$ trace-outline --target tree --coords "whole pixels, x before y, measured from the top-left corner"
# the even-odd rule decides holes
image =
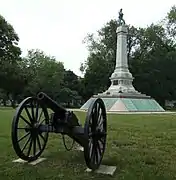
[[[65,70],[64,73],[64,75],[63,86],[72,90],[79,91],[79,84],[78,77],[73,71],[69,70]]]
[[[18,47],[18,43],[19,39],[18,36],[12,26],[12,25],[7,22],[4,17],[0,15],[0,65],[1,69],[0,74],[0,88],[4,90],[4,92],[12,102],[13,105],[13,101],[14,97],[17,93],[18,89],[20,89],[19,84],[20,86],[23,82],[22,78],[21,77],[21,70],[19,66],[19,64],[21,60],[20,56],[21,52],[20,48]]]
[[[29,51],[27,57],[24,58],[24,59],[26,66],[26,70],[28,75],[27,78],[28,84],[25,90],[25,92],[26,96],[33,95],[34,95],[40,91],[42,91],[46,93],[52,97],[56,97],[59,92],[61,88],[61,84],[63,83],[64,73],[64,68],[63,63],[56,61],[56,59],[47,55],[42,51],[33,49]]]
[[[18,46],[19,37],[18,36],[14,30],[11,24],[8,23],[3,16],[0,15],[0,56],[1,64],[4,61],[8,61],[12,63],[17,60],[19,56],[21,53],[21,51],[19,47]]]
[[[64,72],[64,76],[61,91],[60,89],[60,93],[57,98],[59,102],[62,102],[67,103],[67,106],[70,107],[70,104],[75,105],[79,104],[79,102],[81,99],[82,92],[80,79],[79,78],[73,71],[69,70],[65,70]]]
[[[132,60],[131,62],[132,66],[131,71],[134,77],[135,77],[134,84],[137,89],[142,92],[152,96],[162,105],[164,105],[165,99],[170,100],[176,98],[175,94],[176,90],[176,79],[174,74],[176,63],[176,59],[174,55],[176,52],[176,50],[173,43],[173,39],[168,36],[167,27],[163,25],[159,24],[152,24],[146,28],[140,28],[139,31],[140,36],[139,37],[138,45],[135,51],[132,56]]]
[[[166,26],[168,34],[173,41],[176,42],[176,6],[172,6],[170,10],[167,14],[165,21]]]

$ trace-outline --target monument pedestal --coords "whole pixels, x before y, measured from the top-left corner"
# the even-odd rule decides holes
[[[132,83],[134,78],[133,77],[131,73],[129,72],[127,58],[127,26],[124,24],[117,28],[117,45],[116,64],[115,69],[110,78],[111,82],[111,84],[109,88],[104,92],[97,95],[95,95],[86,102],[81,108],[82,109],[87,109],[94,98],[100,97],[104,101],[106,108],[107,111],[140,111],[144,112],[148,111],[152,112],[153,111],[164,111],[164,109],[153,99],[149,96],[142,94],[136,90],[135,89]]]
[[[122,93],[118,96],[109,96],[95,95],[88,100],[81,108],[83,110],[87,110],[94,98],[101,98],[104,102],[106,109],[106,111],[111,112],[150,112],[161,112],[165,111],[154,99],[148,96],[142,95],[143,96],[126,95]]]

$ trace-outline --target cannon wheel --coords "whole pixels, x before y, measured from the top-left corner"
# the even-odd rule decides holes
[[[84,125],[85,130],[85,134],[88,140],[87,143],[84,148],[84,155],[86,163],[88,167],[89,168],[93,170],[97,169],[100,165],[104,154],[106,144],[107,124],[106,110],[105,107],[103,100],[99,98],[96,98],[91,104],[88,110],[86,118],[85,127]]]
[[[46,108],[41,105],[41,104],[36,98],[32,97],[27,97],[29,98],[24,99],[19,105],[13,118],[11,135],[13,147],[17,155],[22,159],[26,161],[33,161],[37,159],[42,153],[45,148],[48,138],[48,132],[40,132],[39,130],[39,126],[49,124],[49,118],[48,113]]]

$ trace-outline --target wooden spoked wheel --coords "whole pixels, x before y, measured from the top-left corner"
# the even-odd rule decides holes
[[[87,143],[85,143],[84,152],[85,160],[88,167],[89,168],[93,170],[97,169],[100,165],[105,151],[106,142],[107,128],[107,122],[106,111],[104,103],[102,99],[98,98],[96,99],[94,99],[89,107],[84,128],[85,132],[85,136],[87,137]]]
[[[32,97],[28,97],[21,102],[17,109],[13,118],[11,135],[13,147],[17,155],[22,159],[28,161],[32,161],[37,159],[42,153],[45,148],[48,138],[48,132],[41,132],[39,129],[40,126],[49,124],[49,118],[47,110],[36,98]]]

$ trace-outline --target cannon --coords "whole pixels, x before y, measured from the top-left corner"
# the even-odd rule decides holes
[[[107,130],[107,119],[105,106],[103,100],[100,98],[95,98],[91,103],[87,112],[86,117],[85,123],[83,128],[74,112],[66,109],[61,106],[55,101],[51,99],[48,95],[40,91],[36,96],[32,97],[28,97],[21,102],[17,108],[13,118],[12,125],[11,135],[13,147],[18,157],[26,161],[30,162],[35,160],[41,155],[45,148],[48,140],[49,133],[60,133],[64,137],[66,135],[72,138],[73,142],[77,142],[84,150],[84,157],[87,167],[95,171],[100,165],[105,151],[106,144]],[[65,138],[63,138],[64,144],[68,151],[69,150],[65,143]]]

